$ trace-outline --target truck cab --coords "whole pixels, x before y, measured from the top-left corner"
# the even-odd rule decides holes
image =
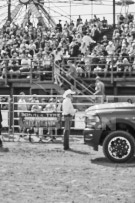
[[[127,102],[121,102],[117,103],[107,103],[95,105],[88,108],[85,112],[85,128],[83,133],[84,135],[84,143],[94,148],[94,150],[98,151],[99,146],[102,146],[103,148],[104,155],[111,161],[120,163],[129,161],[130,160],[134,157],[135,151],[135,105]]]

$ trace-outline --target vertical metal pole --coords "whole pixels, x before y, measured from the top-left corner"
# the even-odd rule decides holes
[[[5,60],[5,86],[9,85],[8,84],[7,73],[8,75],[8,59],[7,58],[3,59]]]
[[[93,0],[91,0],[91,21],[93,18]]]
[[[115,8],[115,0],[113,0],[113,28],[115,28],[115,13],[116,15]]]
[[[114,81],[113,74],[113,64],[114,66],[113,61],[113,56],[111,56],[111,60],[112,64],[111,69],[111,83],[112,85]]]
[[[8,0],[8,21],[12,22],[11,21],[11,0]]]
[[[13,135],[14,136],[15,131],[14,127],[15,129],[14,125],[15,125],[14,121],[15,123],[14,118],[15,115],[14,114],[15,107],[14,109],[15,105],[15,100],[14,95],[11,99],[11,106],[10,104],[11,110],[10,108],[11,112],[10,110],[11,114],[10,114],[12,119],[11,123],[10,123]]]
[[[50,0],[48,0],[49,6],[49,27],[50,25]]]
[[[71,0],[69,0],[70,6],[70,24],[71,22]]]
[[[30,96],[32,93],[32,67],[33,57],[31,60],[30,71],[29,75],[30,73]]]

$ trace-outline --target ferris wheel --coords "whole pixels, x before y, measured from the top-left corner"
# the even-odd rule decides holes
[[[44,0],[10,0],[10,5],[11,3],[12,8],[10,16],[10,21],[12,22],[16,22],[18,18],[21,22],[21,24],[25,25],[31,21],[31,19],[36,19],[38,23],[39,23],[45,26],[43,27],[48,27],[48,24],[50,27],[54,27],[56,24],[54,20],[51,16],[47,11],[44,6]],[[2,21],[7,20],[6,16]],[[3,6],[5,6],[4,4]]]
[[[74,13],[71,13],[71,8],[78,6],[89,5],[100,4],[102,0],[5,0],[0,0],[0,22],[4,22],[0,23],[0,27],[9,19],[7,16],[7,12],[10,1],[10,13],[10,21],[13,22],[25,25],[29,21],[36,21],[36,20],[44,25],[44,27],[56,27],[56,21],[57,23],[59,18],[64,18],[70,21],[72,16],[72,20],[75,20]],[[68,11],[64,12],[66,11],[62,8],[65,7],[69,7]],[[66,4],[66,6],[63,6],[59,5],[58,7],[58,4]]]

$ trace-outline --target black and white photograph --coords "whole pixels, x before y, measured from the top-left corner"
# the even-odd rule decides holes
[[[0,0],[0,203],[135,203],[135,0]]]

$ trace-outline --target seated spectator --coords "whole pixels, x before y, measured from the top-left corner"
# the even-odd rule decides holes
[[[104,35],[102,41],[101,39],[101,44],[102,44],[106,47],[108,45],[109,41],[110,40],[108,40],[106,35]]]
[[[121,40],[122,42],[120,35],[120,33],[116,33],[114,37],[113,35],[113,42],[116,49],[116,52],[117,50],[121,45]]]
[[[25,39],[24,39],[21,44],[20,46],[20,50],[28,49],[29,47],[29,45],[27,44]]]
[[[134,60],[132,64],[132,69],[135,74],[135,58],[134,56]]]
[[[45,111],[56,111],[56,103],[54,99],[52,98],[50,98],[47,105],[46,104]]]
[[[82,40],[82,34],[81,33],[77,33],[76,35],[76,39],[79,44],[81,44]]]
[[[97,65],[94,69],[93,72],[94,74],[98,75],[98,73],[102,71],[102,68]]]
[[[33,40],[31,38],[29,46],[30,54],[33,58],[34,55],[36,50],[36,46]]]
[[[119,54],[121,55],[123,59],[125,58],[129,59],[129,56],[126,45],[124,43],[121,48],[121,50]]]
[[[133,36],[133,39],[135,39],[135,22],[130,30],[131,36]]]
[[[121,72],[122,70],[123,59],[122,56],[119,56],[119,57],[115,65],[116,65],[116,70],[117,72]]]
[[[105,57],[102,55],[101,54],[100,59],[98,63],[98,65],[101,69],[103,72],[105,70],[107,62],[106,61]]]
[[[133,60],[135,56],[135,43],[132,43],[132,45],[129,50],[128,53],[130,60],[130,61],[134,61]]]
[[[108,45],[106,46],[106,50],[109,56],[110,54],[111,56],[114,55],[115,51],[115,47],[112,41],[109,41]]]
[[[117,33],[119,33],[119,36],[121,34],[120,31],[120,29],[116,28],[115,30],[114,28],[112,39],[114,39],[115,38]]]
[[[16,44],[14,44],[11,50],[11,57],[12,57],[14,53],[19,54],[19,49],[18,49]]]
[[[43,53],[43,49],[41,48],[40,47],[36,55],[38,63],[37,70],[40,71],[43,69],[43,63],[44,65],[43,60],[43,55],[44,57]],[[37,76],[38,78],[38,75]]]
[[[8,102],[8,98],[6,97],[1,97],[0,100],[2,102],[1,107],[2,110],[8,110],[8,106],[9,106]]]
[[[96,50],[97,55],[101,55],[103,48],[102,50],[102,45],[98,42],[96,46],[95,45],[94,50]]]
[[[123,64],[122,64],[124,72],[124,77],[126,72],[127,72],[131,74],[132,67],[129,62],[127,58],[124,58],[123,60]]]
[[[109,57],[107,57],[106,61],[106,65],[104,70],[105,74],[106,75],[113,70],[113,72],[116,72],[117,70],[117,57],[113,57],[113,59],[110,55]]]
[[[37,111],[37,113],[40,109],[39,100],[36,94],[33,94],[31,98],[29,99],[29,103],[32,103],[30,104],[29,104],[28,109],[35,112]]]
[[[82,67],[81,61],[80,63],[78,63],[76,67],[76,71],[78,76],[82,76],[82,75],[84,71]],[[84,65],[84,64],[83,63],[83,65]]]
[[[2,73],[1,77],[0,78],[3,79],[6,75],[8,73],[8,69],[9,59],[10,59],[7,53],[7,52],[4,51],[2,55],[1,69]]]
[[[31,61],[29,57],[28,58],[28,53],[24,52],[22,54],[21,65],[20,72],[29,72],[30,70],[31,65]],[[28,75],[27,78],[30,78],[30,75]]]
[[[127,16],[127,22],[128,24],[133,22],[134,17],[130,12]]]
[[[49,67],[51,64],[52,57],[49,51],[43,51],[43,63],[44,67]]]
[[[123,35],[124,33],[126,37],[129,33],[131,31],[129,29],[129,25],[128,24],[124,24]]]
[[[91,66],[91,71],[93,71],[95,67],[96,69],[97,66],[99,61],[99,57],[96,52],[97,51],[93,49],[93,50],[90,56],[91,58],[91,64],[90,62]]]
[[[13,58],[9,60],[9,65],[8,63],[9,71],[9,72],[13,74],[13,73],[20,74],[20,68],[18,56],[16,52],[15,52],[12,57]]]
[[[105,56],[105,58],[108,54],[106,50],[106,46],[102,45],[100,46],[102,46],[102,50],[101,55]]]
[[[118,22],[121,26],[122,23],[124,23],[125,17],[124,18],[123,14],[120,14]]]

